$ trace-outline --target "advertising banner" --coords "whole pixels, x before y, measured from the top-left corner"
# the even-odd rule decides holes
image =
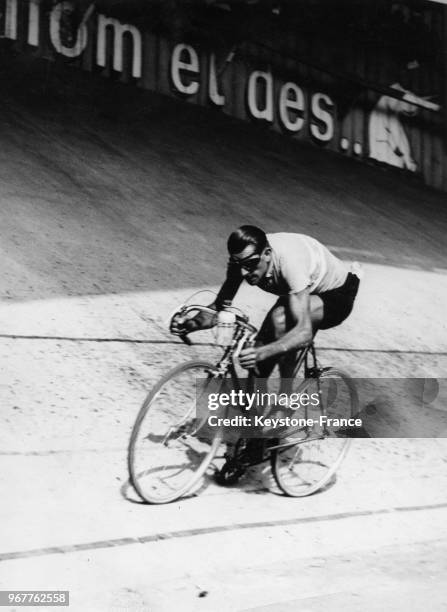
[[[252,24],[250,34],[229,35],[219,29],[216,13],[191,26],[192,18],[175,27],[165,15],[166,27],[149,11],[135,10],[135,3],[124,9],[123,3],[61,2],[42,2],[38,0],[1,0],[4,39],[16,42],[23,50],[38,50],[45,58],[57,59],[107,77],[124,81],[138,87],[217,109],[243,120],[261,123],[294,139],[306,141],[337,152],[418,175],[428,184],[438,188],[446,188],[446,173],[444,90],[444,61],[442,52],[444,7],[430,3],[425,8],[411,9],[400,3],[376,4],[376,9],[368,2],[361,12],[353,4],[351,19],[356,28],[347,42],[340,41],[347,19],[337,24],[338,40],[328,26],[328,6],[318,20],[318,5],[313,6],[311,15],[305,15],[306,3],[291,14],[289,32],[280,40],[275,40],[273,23],[268,33]]]

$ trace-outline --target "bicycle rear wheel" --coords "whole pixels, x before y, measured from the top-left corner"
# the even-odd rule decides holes
[[[277,485],[287,496],[300,497],[311,495],[326,485],[333,477],[347,453],[350,444],[349,431],[335,421],[329,427],[320,424],[319,417],[321,413],[332,419],[346,419],[355,416],[358,410],[358,396],[354,383],[346,373],[335,368],[327,368],[319,376],[321,392],[320,401],[323,407],[308,413],[307,417],[315,419],[316,423],[308,432],[301,431],[301,435],[280,440],[281,445],[290,443],[290,446],[272,451],[271,456],[272,469]],[[310,394],[317,391],[317,379],[307,382],[305,388],[300,391]]]
[[[132,431],[128,449],[128,468],[132,485],[143,500],[155,504],[169,503],[185,495],[192,490],[204,475],[220,444],[222,436],[221,429],[206,427],[207,406],[201,406],[210,391],[218,391],[223,379],[210,374],[213,368],[211,363],[199,361],[192,361],[173,368],[158,382],[147,397],[138,415]]]

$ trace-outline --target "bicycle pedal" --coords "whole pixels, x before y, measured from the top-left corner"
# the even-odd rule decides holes
[[[216,472],[214,478],[216,483],[220,485],[228,485],[235,484],[244,474],[246,470],[246,467],[238,462],[231,459],[229,461],[225,462],[221,469]]]
[[[325,369],[317,367],[313,367],[311,368],[307,368],[305,374],[305,378],[318,378],[324,370]]]

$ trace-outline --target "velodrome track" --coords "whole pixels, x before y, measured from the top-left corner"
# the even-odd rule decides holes
[[[130,428],[147,389],[171,365],[194,355],[213,352],[208,346],[184,347],[167,335],[165,323],[171,309],[197,288],[215,288],[223,277],[226,234],[243,222],[258,224],[270,231],[297,231],[315,235],[344,259],[362,261],[365,275],[355,312],[346,324],[317,338],[323,363],[340,364],[357,376],[398,377],[443,377],[447,367],[445,238],[447,226],[445,196],[425,189],[412,179],[294,144],[274,134],[202,110],[153,97],[140,96],[118,86],[111,93],[102,83],[91,88],[78,76],[81,95],[43,96],[35,83],[26,99],[7,87],[0,98],[1,159],[0,176],[2,250],[0,324],[1,375],[0,484],[1,498],[0,589],[70,589],[73,610],[223,610],[422,609],[441,610],[445,603],[447,446],[444,438],[411,440],[357,440],[333,487],[308,499],[289,499],[264,491],[270,477],[254,472],[237,487],[225,490],[210,484],[200,496],[160,508],[138,504],[126,484],[125,451]],[[258,321],[269,300],[245,289],[239,299]],[[443,385],[435,409],[446,410]]]

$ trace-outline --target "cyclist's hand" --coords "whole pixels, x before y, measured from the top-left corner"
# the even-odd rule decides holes
[[[242,367],[246,369],[252,369],[256,368],[257,363],[259,359],[259,348],[253,347],[249,347],[242,349],[239,355],[239,362]]]
[[[184,320],[184,317],[179,314],[176,314],[172,317],[169,328],[171,334],[178,335],[184,335],[191,331],[187,329],[187,321]]]

